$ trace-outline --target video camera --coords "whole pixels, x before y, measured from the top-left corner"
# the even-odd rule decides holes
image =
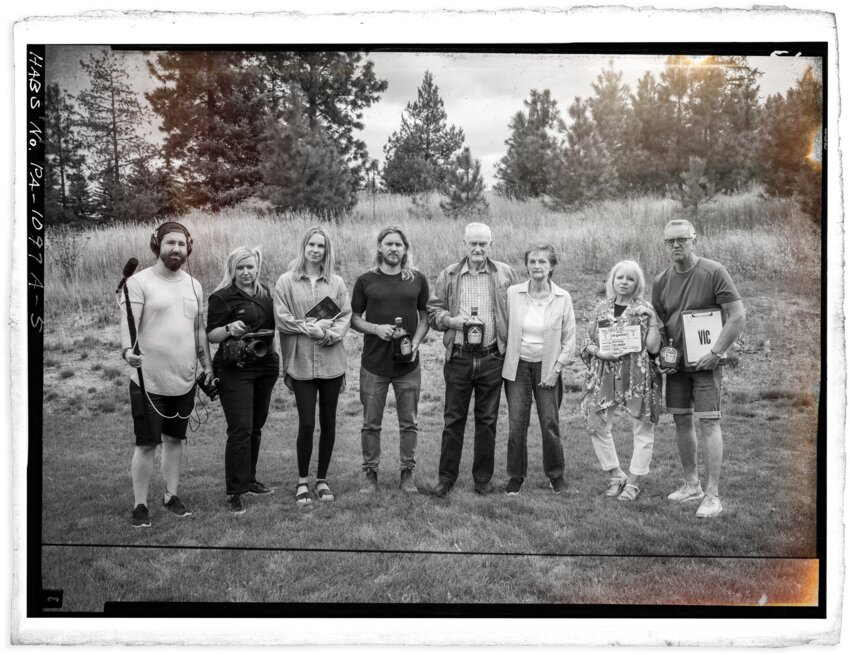
[[[222,344],[222,353],[224,365],[235,365],[240,367],[252,364],[267,354],[269,350],[270,343],[274,335],[274,330],[269,329],[246,333],[240,337],[226,340]]]

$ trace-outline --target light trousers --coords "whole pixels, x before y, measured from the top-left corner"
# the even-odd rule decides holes
[[[613,408],[597,412],[591,412],[587,419],[587,426],[595,453],[602,469],[607,470],[617,469],[620,465],[612,435],[609,413]],[[654,442],[654,425],[648,421],[643,421],[630,416],[634,444],[629,471],[635,475],[646,475],[649,471]]]

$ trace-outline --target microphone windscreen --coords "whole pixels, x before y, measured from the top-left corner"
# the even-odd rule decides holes
[[[138,265],[138,260],[133,257],[128,260],[123,270],[123,275],[125,278],[133,275]]]

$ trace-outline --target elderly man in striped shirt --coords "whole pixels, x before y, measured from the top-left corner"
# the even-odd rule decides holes
[[[427,305],[430,327],[444,333],[443,341],[446,348],[444,428],[442,435],[439,480],[432,492],[439,497],[446,496],[458,478],[467,415],[470,401],[474,392],[475,433],[472,470],[476,493],[485,495],[494,491],[490,481],[494,468],[495,439],[502,384],[501,372],[507,332],[506,319],[506,296],[508,287],[521,281],[518,275],[509,265],[488,258],[492,241],[491,228],[481,223],[470,223],[466,228],[463,242],[466,254],[463,260],[445,268],[438,276]],[[471,347],[464,342],[464,327],[472,315],[473,306],[483,324],[483,338],[479,346]]]

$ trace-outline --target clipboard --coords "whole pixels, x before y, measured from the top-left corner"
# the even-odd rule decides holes
[[[328,295],[326,297],[306,312],[306,318],[315,318],[316,320],[329,319],[333,320],[341,313],[341,309],[337,305]]]
[[[692,367],[715,346],[723,327],[723,317],[720,309],[707,309],[705,310],[686,310],[681,313],[682,320],[685,364]],[[721,361],[726,359],[725,351],[721,356]]]

